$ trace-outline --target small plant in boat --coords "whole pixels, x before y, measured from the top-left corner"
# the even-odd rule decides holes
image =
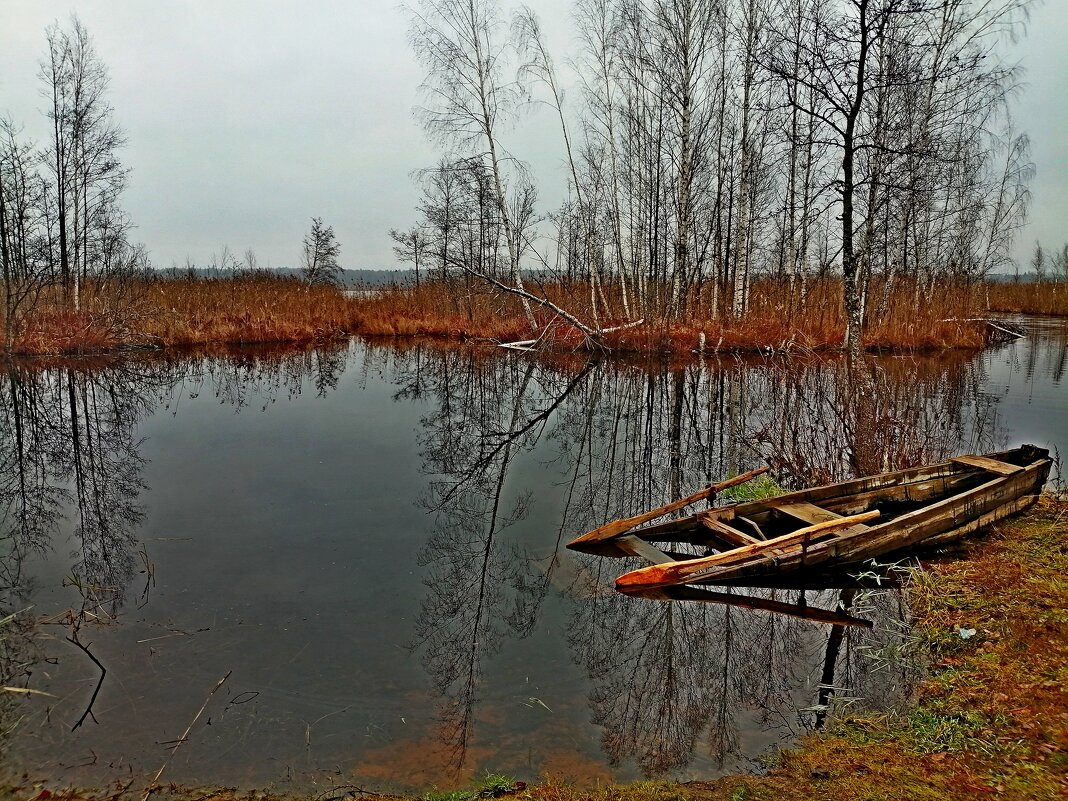
[[[762,500],[786,493],[786,489],[779,484],[773,477],[765,473],[748,482],[727,488],[717,494],[718,499],[730,502],[740,502]]]

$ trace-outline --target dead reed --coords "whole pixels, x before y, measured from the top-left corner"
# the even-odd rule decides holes
[[[518,301],[469,276],[423,282],[418,288],[398,285],[349,293],[329,286],[312,286],[292,278],[253,274],[219,278],[179,277],[128,280],[119,287],[86,285],[80,310],[72,313],[58,298],[43,294],[33,312],[21,316],[11,352],[33,354],[89,353],[132,347],[197,346],[215,344],[311,343],[349,336],[504,342],[532,338]],[[648,324],[607,334],[603,345],[617,352],[684,354],[703,349],[710,352],[822,351],[839,349],[845,328],[839,279],[825,278],[793,286],[786,280],[760,279],[752,285],[746,310],[738,316],[724,312],[708,287],[693,291],[688,300],[688,313],[674,320],[663,312],[666,288],[649,290]],[[988,327],[975,319],[990,310],[1068,315],[1068,284],[939,283],[934,289],[899,280],[889,287],[874,279],[869,290],[864,341],[870,351],[926,351],[953,348],[977,349],[988,343]],[[627,322],[620,286],[606,285],[595,315],[588,284],[581,282],[534,287],[592,326],[607,328]],[[545,308],[535,308],[541,341],[551,350],[573,350],[584,346],[584,336]]]
[[[733,352],[839,349],[846,326],[841,306],[841,286],[835,278],[812,282],[802,291],[785,281],[766,279],[753,284],[747,309],[738,317],[712,313],[717,304],[707,289],[694,293],[689,300],[689,313],[679,319],[666,319],[657,308],[648,316],[656,322],[608,334],[604,343],[614,351],[684,353],[700,349],[703,334],[706,349]],[[428,336],[455,339],[484,338],[505,341],[531,338],[516,299],[491,292],[476,282],[428,282],[418,288],[392,288],[354,301],[360,310],[358,334],[392,336]],[[981,316],[980,293],[972,286],[940,286],[938,304],[919,302],[917,287],[900,282],[885,293],[881,285],[873,284],[865,343],[870,350],[934,350],[948,348],[981,348],[987,341],[986,325],[966,318]],[[610,299],[607,315],[599,303],[599,316],[594,316],[587,284],[552,284],[540,287],[548,297],[590,324],[607,328],[626,322],[619,287],[605,286],[605,296]],[[542,308],[534,311],[545,331],[540,335],[551,347],[574,348],[582,345],[583,336]]]
[[[1035,281],[1033,282],[991,283],[986,285],[985,305],[991,312],[1063,316],[1068,316],[1068,281]]]
[[[84,291],[80,311],[72,312],[56,297],[44,294],[31,312],[21,317],[11,352],[33,354],[87,353],[127,347],[191,346],[218,343],[248,344],[282,342],[295,343],[319,341],[355,333],[358,323],[355,304],[341,291],[331,287],[312,286],[297,280],[266,275],[253,275],[221,278],[193,277],[127,280],[122,286],[122,303],[116,303],[114,291]]]

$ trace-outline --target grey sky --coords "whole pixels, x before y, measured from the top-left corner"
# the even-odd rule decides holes
[[[76,11],[92,35],[112,79],[111,100],[129,141],[122,156],[132,172],[125,203],[156,265],[183,264],[187,256],[202,265],[225,245],[239,255],[251,246],[264,266],[294,265],[311,215],[321,216],[336,229],[345,267],[362,268],[395,266],[387,230],[413,223],[417,193],[408,174],[435,161],[435,154],[412,115],[421,74],[406,42],[406,19],[395,0],[340,0],[293,2],[278,0],[152,0],[0,0],[0,113],[9,112],[38,140],[46,134],[37,70],[45,49],[44,28]],[[1019,253],[1027,253],[1037,237],[1050,247],[1068,241],[1068,47],[1068,0],[1049,0],[1034,10],[1028,39],[1016,50],[1027,69],[1027,86],[1017,102],[1017,124],[1031,135],[1037,169],[1031,225],[1022,233]],[[546,209],[556,205],[563,180],[562,150],[552,115],[533,111],[506,140],[515,154],[533,163]],[[569,15],[571,0],[528,0],[541,17],[558,62],[564,62],[572,39]]]

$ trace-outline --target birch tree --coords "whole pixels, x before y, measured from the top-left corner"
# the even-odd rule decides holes
[[[513,113],[520,98],[517,83],[505,77],[506,49],[500,33],[501,23],[497,8],[490,0],[424,0],[412,11],[409,37],[414,50],[426,70],[423,88],[429,103],[421,111],[427,132],[447,148],[486,159],[493,181],[494,199],[501,222],[508,251],[510,278],[516,289],[525,294],[520,260],[526,248],[511,212],[504,163],[511,160],[501,148],[499,132],[503,117]],[[521,302],[526,319],[532,330],[538,328],[528,298],[522,296]]]
[[[67,30],[54,24],[47,29],[48,54],[41,66],[42,92],[48,104],[46,113],[51,124],[51,136],[43,155],[51,175],[50,193],[54,201],[58,236],[55,247],[62,282],[70,304],[77,310],[81,304],[81,288],[87,276],[106,267],[105,255],[109,247],[124,243],[129,225],[117,204],[126,183],[126,171],[118,160],[117,152],[125,142],[125,137],[113,118],[113,110],[107,98],[109,79],[106,68],[97,54],[91,37],[77,16],[72,16]]]

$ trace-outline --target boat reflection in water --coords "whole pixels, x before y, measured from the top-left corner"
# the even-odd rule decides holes
[[[633,760],[647,776],[683,773],[693,764],[727,770],[756,765],[759,756],[805,731],[823,726],[835,703],[886,709],[902,701],[918,674],[915,664],[903,656],[907,643],[907,608],[891,577],[865,582],[845,574],[832,583],[843,585],[836,589],[672,587],[641,596],[614,595],[595,599],[577,618],[571,639],[595,685],[590,699],[595,721],[604,727],[603,746],[611,761],[622,763]]]
[[[841,693],[850,693],[849,688],[836,685],[835,674],[847,627],[870,630],[875,626],[875,620],[853,615],[854,607],[863,605],[857,598],[859,591],[880,588],[898,587],[901,575],[908,572],[898,566],[872,565],[876,569],[865,576],[845,573],[826,577],[827,583],[841,588],[837,594],[830,594],[835,606],[829,609],[808,603],[808,590],[796,590],[794,602],[746,593],[745,587],[733,592],[728,588],[711,589],[684,585],[627,594],[631,597],[654,601],[712,603],[744,610],[765,612],[829,625],[817,693],[812,705],[798,710],[798,722],[807,728],[818,729],[824,726],[836,692],[843,702],[857,700]],[[858,610],[862,614],[869,610],[865,607]],[[748,587],[748,593],[759,591]]]

